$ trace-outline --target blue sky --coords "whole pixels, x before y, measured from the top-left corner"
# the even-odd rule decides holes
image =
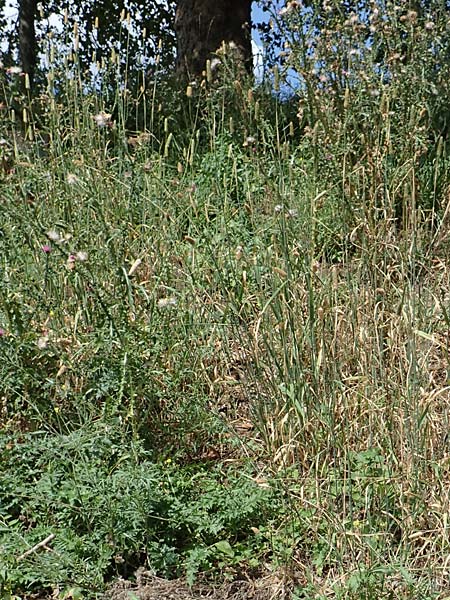
[[[269,19],[269,13],[263,12],[260,6],[257,2],[252,2],[252,21],[254,25],[260,22],[267,22]],[[285,3],[280,0],[273,0],[272,3],[274,10],[278,10]],[[256,43],[259,43],[259,36],[255,30],[253,33],[253,38]]]
[[[254,59],[254,71],[256,80],[260,80],[263,76],[263,50],[258,31],[253,30],[252,35],[252,43]],[[269,13],[263,12],[260,6],[257,2],[252,2],[252,21],[253,25],[263,22],[267,22],[269,19]],[[276,8],[283,4],[280,0],[273,0],[272,4],[276,10]]]
[[[259,5],[255,2],[253,2],[252,9],[252,19],[254,23],[255,23],[266,20],[267,16],[267,13],[263,13],[263,12]]]

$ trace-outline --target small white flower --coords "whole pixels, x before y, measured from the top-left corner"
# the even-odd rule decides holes
[[[165,308],[173,307],[177,305],[177,299],[173,297],[167,297],[165,298],[161,298],[159,299],[157,304],[159,309],[167,309]]]
[[[87,252],[83,251],[78,251],[75,255],[75,259],[81,262],[87,261],[88,260],[88,256]]]
[[[291,1],[287,3],[285,7],[284,7],[278,12],[279,16],[283,16],[287,15],[293,11],[294,9],[299,7],[299,3],[295,0],[291,0]]]
[[[46,348],[48,344],[49,339],[48,336],[41,336],[37,341],[37,347],[42,350]]]
[[[8,68],[7,67],[6,71],[8,74],[13,75],[18,75],[22,73],[22,68],[18,66],[12,66]]]
[[[73,235],[69,233],[59,234],[57,231],[51,230],[47,232],[46,233],[47,237],[52,241],[58,244],[64,244],[71,240]]]
[[[98,126],[98,127],[103,128],[111,125],[112,124],[111,119],[112,114],[102,111],[101,112],[93,116],[93,119]]]
[[[222,63],[222,61],[221,60],[217,58],[213,58],[210,63],[211,71],[214,73]]]
[[[68,173],[66,177],[66,180],[69,185],[73,185],[77,183],[78,182],[78,178],[75,174],[69,173]]]
[[[61,241],[61,237],[59,233],[57,231],[53,230],[49,230],[46,234],[49,240],[53,241],[53,242],[57,243]]]
[[[282,204],[277,204],[274,208],[274,212],[277,213],[281,213],[284,209],[284,205]]]

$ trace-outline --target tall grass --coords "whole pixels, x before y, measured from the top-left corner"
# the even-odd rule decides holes
[[[303,11],[290,3],[280,22],[292,40],[287,64],[303,78],[296,100],[280,101],[264,88],[233,78],[232,58],[222,56],[224,76],[181,91],[158,79],[135,95],[123,86],[88,92],[74,55],[66,64],[66,81],[50,70],[47,91],[23,106],[27,116],[21,130],[13,120],[2,123],[2,192],[0,322],[1,417],[5,452],[0,540],[7,571],[0,571],[1,591],[11,594],[35,587],[77,586],[86,594],[93,576],[99,588],[116,573],[130,576],[139,563],[154,566],[163,575],[215,570],[235,577],[244,570],[262,575],[269,564],[279,594],[297,598],[444,598],[448,590],[448,328],[448,154],[441,94],[448,93],[447,65],[441,52],[447,42],[444,15],[434,9],[427,15],[369,6],[366,24],[329,3],[330,27],[319,35],[320,6]],[[157,479],[169,464],[170,503],[149,506],[138,483],[129,493],[137,498],[130,554],[126,555],[127,535],[95,555],[95,531],[104,542],[103,520],[94,520],[92,497],[125,488],[112,475],[145,482],[141,468],[150,463]],[[53,444],[79,441],[80,453],[61,453],[69,473],[91,469],[113,483],[111,490],[90,485],[98,476],[59,474],[53,484],[44,470],[57,472]],[[82,524],[64,509],[79,502],[61,495],[61,481],[83,493],[80,512],[91,516]],[[112,471],[90,464],[89,431],[93,432]],[[62,541],[56,553],[38,549],[23,557],[23,553],[51,531]],[[203,499],[193,500],[195,473],[204,471],[212,473]],[[140,509],[168,520],[167,534],[138,516]],[[57,499],[42,512],[29,484]],[[8,452],[23,445],[25,457],[16,476]],[[232,473],[247,469],[255,497]],[[89,551],[76,550],[77,531],[89,536]],[[111,502],[112,518],[134,508]],[[49,458],[36,463],[34,447]],[[227,490],[232,502],[221,514]],[[29,579],[19,579],[24,560]],[[420,52],[427,66],[410,54]],[[82,571],[89,559],[94,570]]]

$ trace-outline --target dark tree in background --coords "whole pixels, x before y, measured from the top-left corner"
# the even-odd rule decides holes
[[[251,26],[251,0],[178,0],[175,19],[175,29],[177,41],[177,58],[176,69],[179,74],[189,77],[199,75],[205,67],[207,61],[221,46],[223,42],[234,44],[238,57],[243,63],[249,73],[252,69]]]
[[[35,27],[35,22],[37,6],[37,0],[20,0],[19,5],[19,54],[21,62],[22,70],[29,75],[30,83],[32,85],[36,65],[37,53],[37,45]]]

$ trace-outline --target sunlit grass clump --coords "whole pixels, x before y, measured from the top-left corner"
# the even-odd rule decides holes
[[[77,70],[76,56],[66,62],[67,82],[52,70],[39,98],[25,100],[5,78],[5,119],[1,124],[0,327],[0,589],[5,598],[44,589],[66,597],[92,597],[118,575],[130,578],[139,566],[165,577],[266,577],[274,593],[296,598],[445,598],[448,576],[449,398],[448,347],[449,316],[448,149],[438,105],[431,105],[427,75],[414,60],[389,59],[383,74],[363,32],[372,26],[380,49],[385,42],[426,45],[432,21],[411,15],[338,23],[317,46],[314,60],[324,68],[315,74],[299,38],[315,32],[312,12],[300,13],[292,2],[281,17],[294,33],[288,64],[304,79],[295,100],[278,101],[266,89],[238,79],[209,78],[187,90],[175,90],[165,81],[143,82],[137,93],[121,85],[90,91]],[[348,43],[351,29],[355,47],[341,80],[327,80],[339,65],[326,69],[326,49]],[[434,85],[446,86],[437,70]],[[404,32],[397,41],[395,18]]]

